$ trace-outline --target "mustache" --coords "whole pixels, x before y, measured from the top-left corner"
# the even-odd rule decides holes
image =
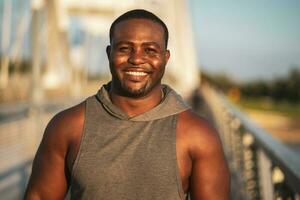
[[[124,66],[122,70],[125,71],[134,70],[146,72],[151,72],[152,70],[153,69],[149,66],[141,65],[126,65],[128,66]]]

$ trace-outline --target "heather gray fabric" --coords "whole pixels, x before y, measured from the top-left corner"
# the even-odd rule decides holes
[[[83,136],[78,154],[73,167],[71,185],[71,199],[89,199],[112,200],[171,200],[184,199],[183,191],[177,165],[176,154],[176,122],[178,113],[185,111],[189,108],[182,100],[180,96],[168,86],[163,85],[164,99],[159,105],[147,112],[131,118],[111,102],[108,93],[109,84],[102,87],[96,95],[88,98],[86,101],[86,111]]]

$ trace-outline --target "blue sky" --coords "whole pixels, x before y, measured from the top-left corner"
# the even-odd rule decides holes
[[[286,74],[292,66],[298,66],[300,69],[300,0],[228,0],[224,1],[210,0],[189,0],[190,8],[194,27],[199,65],[205,70],[211,72],[225,72],[238,80],[267,79]]]

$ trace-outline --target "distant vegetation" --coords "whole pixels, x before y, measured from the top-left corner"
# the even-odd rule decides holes
[[[231,100],[235,102],[242,107],[276,111],[292,116],[300,116],[300,68],[294,68],[285,76],[275,78],[271,80],[255,80],[244,83],[240,83],[235,81],[227,75],[221,74],[210,74],[205,72],[201,74],[203,81],[209,83],[225,93]]]
[[[206,73],[202,73],[202,80],[208,82],[224,92],[229,95],[232,90],[238,90],[242,98],[243,97],[268,98],[277,102],[283,102],[300,103],[300,69],[294,68],[289,72],[287,76],[279,77],[272,80],[256,80],[250,81],[246,83],[239,83],[233,80],[228,76],[223,74],[219,74],[215,75]]]
[[[287,101],[293,103],[300,103],[300,70],[295,68],[296,69],[292,69],[286,77],[280,77],[268,82],[269,81],[264,81],[252,82],[245,84],[241,86],[241,91],[244,96],[249,97],[269,97],[274,100],[278,102]]]
[[[30,60],[29,60],[24,59],[24,60],[20,61],[22,60],[10,60],[8,70],[9,68],[9,74],[17,73],[21,73],[22,74],[30,72],[32,64]],[[4,59],[1,56],[0,55],[0,60]]]

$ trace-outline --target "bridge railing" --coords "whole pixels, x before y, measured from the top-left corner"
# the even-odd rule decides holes
[[[33,158],[41,139],[46,125],[53,116],[56,113],[74,102],[80,102],[77,98],[76,100],[49,102],[40,105],[38,109],[32,109],[27,103],[21,106],[13,105],[17,108],[7,108],[1,105],[0,108],[0,179],[0,199],[12,200],[15,199],[22,199],[27,182],[31,173],[31,167]]]
[[[201,91],[203,96],[211,110],[215,122],[222,140],[225,153],[227,157],[231,171],[237,178],[235,186],[239,193],[237,198],[233,197],[231,199],[263,199],[267,200],[276,199],[289,199],[293,200],[300,199],[300,160],[296,153],[290,150],[286,146],[275,139],[268,133],[254,124],[241,112],[231,104],[223,95],[212,88],[204,85]]]
[[[29,115],[31,116],[25,116],[13,118],[4,121],[0,121],[0,159],[1,157],[0,166],[0,199],[22,199],[23,193],[30,173],[31,163],[34,153],[36,150],[38,141],[42,135],[37,133],[39,126],[39,121],[35,116]]]

